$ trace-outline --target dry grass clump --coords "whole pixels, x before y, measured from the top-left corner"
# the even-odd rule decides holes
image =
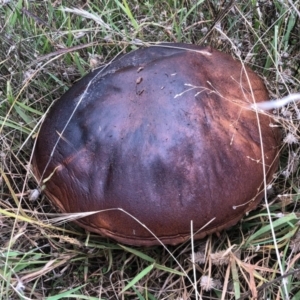
[[[264,201],[257,210],[249,214],[237,225],[218,236],[211,236],[203,241],[194,242],[194,248],[189,243],[174,247],[133,248],[119,245],[110,240],[86,232],[69,222],[64,222],[43,195],[39,195],[37,184],[30,170],[31,158],[36,136],[44,115],[54,102],[77,80],[93,68],[107,62],[118,54],[155,42],[181,42],[211,45],[246,62],[262,76],[269,90],[271,99],[279,99],[289,94],[299,92],[300,82],[300,1],[208,1],[198,0],[128,1],[124,0],[86,1],[0,1],[0,135],[1,139],[0,160],[0,299],[61,299],[65,298],[90,299],[300,299],[299,233],[299,130],[300,108],[296,101],[273,111],[273,126],[280,126],[283,134],[280,167],[268,189],[268,207]]]

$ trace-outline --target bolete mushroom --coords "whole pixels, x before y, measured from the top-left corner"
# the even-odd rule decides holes
[[[44,121],[39,133],[34,154],[33,169],[38,180],[45,185],[45,194],[64,213],[101,211],[76,220],[78,224],[86,229],[131,245],[154,245],[159,243],[157,239],[166,244],[178,244],[190,238],[190,224],[193,219],[194,239],[202,238],[208,234],[221,231],[237,223],[245,213],[255,208],[263,197],[264,181],[264,168],[266,173],[266,182],[269,183],[277,166],[279,139],[278,128],[270,126],[271,118],[266,114],[260,114],[250,109],[251,104],[268,99],[268,94],[262,80],[252,71],[229,55],[210,48],[183,44],[161,44],[131,52],[92,72],[79,81],[55,103]]]

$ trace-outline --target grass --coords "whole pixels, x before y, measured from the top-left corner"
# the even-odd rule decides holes
[[[87,233],[70,222],[59,223],[59,216],[44,196],[36,194],[36,182],[29,169],[35,138],[44,115],[54,102],[76,81],[95,67],[110,61],[119,53],[132,51],[142,45],[160,41],[192,43],[210,45],[244,60],[264,79],[272,98],[280,98],[299,91],[300,81],[300,1],[238,1],[227,3],[220,1],[187,0],[139,1],[135,0],[75,1],[2,1],[0,8],[0,135],[1,139],[0,162],[0,229],[0,299],[7,299],[184,299],[248,299],[256,297],[260,299],[300,299],[299,287],[300,283],[299,186],[299,109],[295,101],[274,112],[274,123],[282,128],[283,139],[279,169],[269,190],[269,215],[264,202],[234,227],[222,233],[220,237],[210,236],[203,240],[172,247],[133,248],[117,244],[111,240]],[[197,263],[193,267],[192,255]],[[270,234],[273,227],[275,238]]]

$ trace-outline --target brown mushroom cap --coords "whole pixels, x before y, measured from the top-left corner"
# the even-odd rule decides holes
[[[262,147],[268,183],[276,169],[279,140],[279,130],[269,126],[271,119],[265,114],[257,114],[249,109],[250,103],[268,100],[268,94],[262,81],[255,73],[228,55],[210,48],[181,44],[163,44],[134,51],[115,60],[110,64],[87,75],[73,86],[53,107],[42,125],[36,145],[33,163],[34,174],[41,181],[45,179],[45,194],[64,212],[75,212],[104,211],[76,220],[82,227],[127,244],[138,245],[153,245],[159,243],[153,233],[165,244],[178,244],[190,238],[190,225],[192,219],[196,239],[201,238],[208,234],[230,227],[239,221],[245,213],[256,207],[263,197],[263,172]],[[263,142],[260,137],[259,125]]]

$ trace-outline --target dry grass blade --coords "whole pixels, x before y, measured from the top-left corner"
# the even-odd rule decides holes
[[[69,261],[75,256],[75,254],[73,255],[64,255],[63,257],[59,257],[59,259],[56,259],[48,261],[43,267],[37,271],[30,273],[25,275],[20,278],[23,283],[27,283],[36,279],[48,273],[62,265],[64,265]]]
[[[82,9],[76,8],[71,8],[63,7],[60,9],[64,12],[68,12],[71,13],[76,14],[82,17],[93,20],[94,21],[102,27],[110,31],[112,31],[112,28],[102,20],[102,18],[94,13],[90,13],[87,11]]]

